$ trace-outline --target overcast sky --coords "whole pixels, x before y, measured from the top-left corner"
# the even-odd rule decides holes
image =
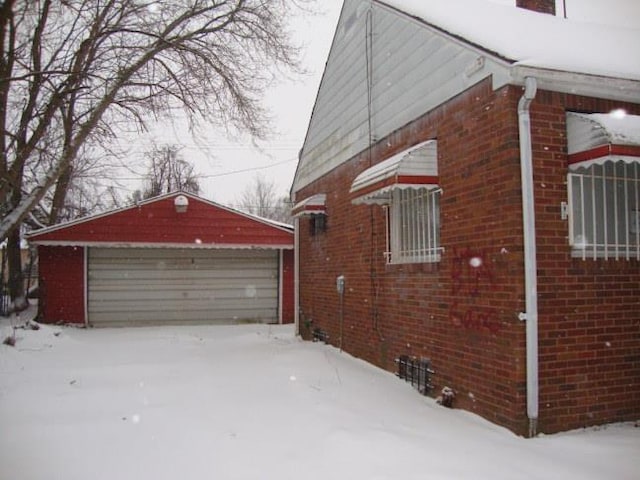
[[[135,163],[141,162],[142,154],[151,142],[181,144],[183,156],[194,163],[201,177],[202,197],[224,204],[234,206],[244,189],[253,182],[256,174],[275,184],[279,195],[287,195],[295,172],[298,152],[302,146],[311,113],[341,8],[342,0],[318,0],[317,7],[322,13],[312,16],[304,16],[294,19],[295,40],[304,46],[303,63],[309,74],[294,81],[285,80],[270,89],[265,101],[273,116],[276,133],[271,140],[262,145],[262,151],[253,147],[250,141],[230,141],[225,135],[210,128],[204,128],[197,139],[193,140],[184,127],[173,128],[173,134],[164,127],[146,138],[141,139],[131,153]],[[556,0],[558,15],[562,17],[566,7],[567,16],[572,20],[609,23],[640,28],[640,0]],[[514,5],[516,0],[490,0],[501,4]],[[140,185],[132,177],[128,184],[134,188]],[[138,167],[139,173],[143,173],[144,168]]]

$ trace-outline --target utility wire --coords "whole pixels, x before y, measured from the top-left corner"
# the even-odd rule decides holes
[[[214,178],[226,176],[253,171],[264,170],[285,164],[297,160],[297,158],[292,158],[264,166],[252,167],[249,168],[213,174],[195,174],[199,178]],[[140,174],[139,176],[131,177],[115,177],[112,179],[123,180],[131,180],[131,181],[144,179],[147,176],[144,174]]]

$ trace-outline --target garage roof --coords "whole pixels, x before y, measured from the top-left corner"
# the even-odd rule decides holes
[[[247,214],[185,192],[174,192],[144,201],[134,205],[38,230],[27,236],[31,244],[42,245],[126,247],[201,248],[248,248],[293,249],[294,239],[292,226]],[[179,213],[176,208],[176,203],[180,204],[184,198],[188,205],[185,212]]]

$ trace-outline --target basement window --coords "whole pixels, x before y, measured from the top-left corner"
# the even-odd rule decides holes
[[[440,205],[441,189],[413,188],[409,189],[395,189],[391,194],[391,201],[387,208],[387,249],[385,255],[388,264],[420,263],[440,262],[442,250],[440,238]]]
[[[569,210],[569,239],[572,250],[572,256],[584,259],[621,259],[640,258],[640,167],[636,161],[632,163],[607,161],[602,164],[594,164],[574,170],[568,176]]]
[[[320,234],[326,231],[326,215],[322,214],[313,214],[309,216],[310,224],[309,222],[310,228],[310,235],[315,236]]]

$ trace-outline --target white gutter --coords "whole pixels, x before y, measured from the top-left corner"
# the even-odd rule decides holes
[[[526,78],[535,76],[538,89],[584,96],[636,103],[640,97],[640,78],[633,79],[617,78],[613,76],[603,76],[548,69],[519,64],[509,67],[509,76],[500,78],[500,82],[494,85],[494,90],[506,84],[524,84]]]
[[[530,106],[537,92],[537,83],[535,77],[526,77],[525,82],[525,91],[518,104],[518,112],[520,147],[523,217],[524,251],[525,281],[525,312],[520,313],[519,318],[526,322],[526,364],[527,386],[527,413],[529,420],[529,438],[537,435],[537,425],[539,409],[538,354],[538,319],[536,242],[534,192],[530,114]]]

